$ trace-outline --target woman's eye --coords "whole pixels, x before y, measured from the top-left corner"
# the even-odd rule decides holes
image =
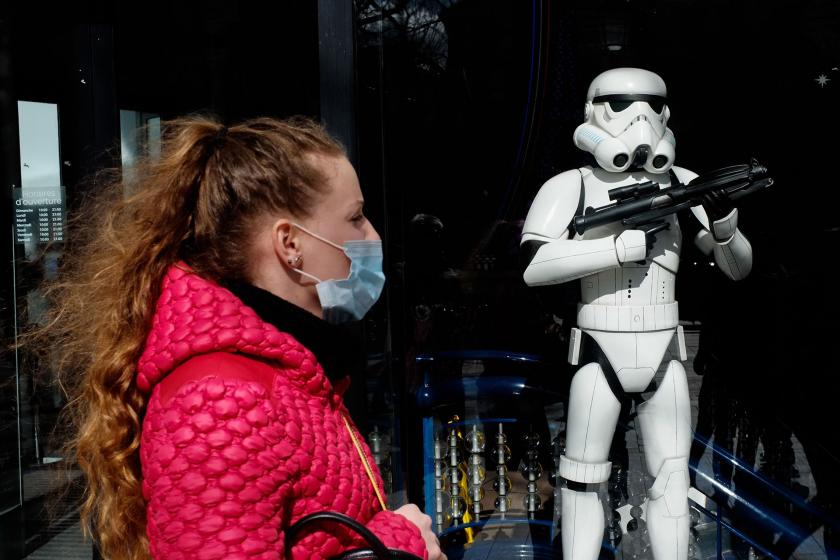
[[[364,220],[365,217],[364,214],[359,214],[351,218],[351,221],[354,222],[359,222],[363,220]]]

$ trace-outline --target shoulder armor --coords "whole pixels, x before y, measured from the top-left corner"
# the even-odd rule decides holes
[[[698,174],[684,168],[676,166],[671,167],[678,179],[682,184],[686,184],[698,176]]]
[[[687,184],[699,175],[684,168],[673,166],[672,169],[676,175],[678,180],[683,184]],[[700,205],[691,208],[692,213],[704,229],[709,230],[710,226],[708,218],[704,208]]]
[[[523,234],[530,238],[539,237],[554,239],[560,238],[567,229],[580,205],[582,192],[582,179],[581,172],[576,169],[564,172],[549,179],[540,189],[531,206],[523,227]]]

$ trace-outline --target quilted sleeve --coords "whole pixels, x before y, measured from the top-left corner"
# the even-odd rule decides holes
[[[426,546],[418,528],[406,518],[390,511],[380,511],[368,522],[367,527],[389,548],[397,549],[412,553],[424,559],[428,558]]]
[[[295,502],[303,466],[312,463],[300,441],[300,433],[282,407],[274,406],[263,383],[232,377],[210,376],[187,381],[163,402],[160,391],[153,394],[144,420],[141,445],[144,496],[147,501],[147,530],[152,558],[159,560],[195,558],[203,560],[228,559],[282,559],[284,546],[283,528],[294,517],[311,512],[298,510]],[[378,512],[366,524],[390,548],[402,549],[426,559],[425,544],[417,527],[405,518],[392,512]],[[293,551],[295,559],[330,557],[348,548],[364,547],[362,540],[339,527],[322,527],[318,534],[301,539]]]
[[[185,383],[165,405],[155,395],[151,400],[144,422],[141,447],[144,480],[143,490],[147,503],[147,527],[152,557],[156,559],[277,559],[282,557],[283,539],[280,523],[286,516],[293,475],[285,459],[292,453],[284,436],[284,425],[278,418],[265,387],[256,382],[210,377]]]

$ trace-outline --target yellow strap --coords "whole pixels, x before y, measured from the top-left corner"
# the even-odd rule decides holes
[[[347,418],[346,414],[342,414],[342,418],[357,451],[380,504],[384,512],[388,509],[386,504],[382,496],[366,456],[363,452],[360,444]]]

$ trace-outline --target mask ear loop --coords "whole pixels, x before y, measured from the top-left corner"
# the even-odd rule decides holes
[[[307,277],[313,280],[317,283],[321,283],[321,280],[315,276],[304,271],[297,267],[302,261],[302,255],[298,255],[293,258],[287,259],[287,263],[291,269],[291,270],[295,271],[303,276]]]
[[[293,270],[297,272],[303,276],[309,278],[313,280],[317,283],[321,283],[322,281],[321,279],[315,276],[300,269],[292,267],[292,271]]]
[[[287,262],[290,268],[303,276],[310,278],[318,283],[322,282],[322,280],[315,276],[311,274],[304,271],[297,267],[302,259],[302,255],[298,255],[294,258],[287,259]]]
[[[313,237],[341,251],[346,254],[345,248],[317,234],[295,222],[291,224]],[[321,279],[294,266],[300,259],[296,259],[294,263],[290,262],[289,263],[292,269],[296,271],[300,274],[315,281],[317,283],[323,282]]]
[[[297,223],[293,222],[292,225],[300,229],[315,238],[334,247],[335,248],[343,252],[345,248],[321,236],[302,226]]]

